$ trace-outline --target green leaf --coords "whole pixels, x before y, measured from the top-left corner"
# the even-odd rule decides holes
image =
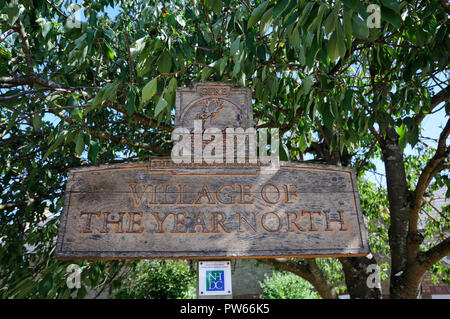
[[[280,138],[279,145],[281,146],[279,150],[279,157],[281,161],[290,161],[289,151],[287,147],[284,143],[281,142],[281,140]]]
[[[42,159],[43,160],[44,160],[58,147],[62,144],[67,134],[67,130],[63,130],[52,144],[48,149],[44,155]]]
[[[84,115],[95,109],[101,105],[103,101],[103,93],[105,93],[101,90],[100,89],[92,100],[92,105],[84,109]]]
[[[20,113],[20,111],[16,110],[15,110],[12,115],[8,122],[8,125],[3,133],[3,135],[10,130],[13,125],[14,125],[17,118]]]
[[[274,77],[272,82],[271,89],[271,96],[274,97],[276,96],[278,89],[279,84],[278,82],[278,78],[276,77]]]
[[[41,125],[42,116],[39,112],[36,112],[33,117],[33,127],[36,132],[40,127]]]
[[[333,136],[331,140],[331,143],[329,151],[330,151],[330,154],[335,150],[338,144],[338,135],[337,134],[333,135]]]
[[[99,141],[96,139],[91,139],[89,144],[88,151],[88,160],[92,162],[93,164],[97,163],[97,159],[99,151]]]
[[[108,100],[112,102],[116,101],[117,95],[117,90],[120,84],[120,82],[118,81],[114,81],[116,82],[106,84],[102,89],[103,93],[102,98],[104,100]]]
[[[356,11],[359,9],[359,2],[361,1],[357,0],[343,0],[344,5]]]
[[[115,52],[111,47],[110,45],[106,44],[105,45],[105,54],[110,60],[114,60],[115,56]]]
[[[346,110],[351,112],[352,110],[353,104],[352,106],[353,96],[353,91],[351,90],[346,90],[344,97],[343,103]]]
[[[141,77],[148,73],[152,68],[153,67],[152,62],[153,62],[151,58],[149,56],[143,57],[145,56],[141,56],[138,61],[136,65],[136,68],[138,76]]]
[[[258,7],[254,9],[248,21],[247,28],[248,29],[255,25],[260,19],[265,11],[269,3],[269,1],[263,1],[265,2],[261,3]]]
[[[298,141],[299,145],[298,143],[299,148],[302,153],[307,149],[308,143],[307,145],[307,140],[304,134],[301,134],[301,135]]]
[[[300,19],[299,20],[298,25],[303,25],[303,22],[307,21],[310,15],[310,13],[313,8],[316,2],[308,1],[304,8],[303,8]]]
[[[343,17],[343,28],[345,37],[347,41],[348,46],[351,47],[352,39],[352,11],[346,10],[344,10]]]
[[[315,40],[313,44],[309,49],[305,50],[307,51],[306,56],[306,65],[310,68],[311,68],[314,62],[314,60],[320,48],[318,46],[316,41]]]
[[[331,61],[333,61],[333,62],[340,57],[338,45],[338,38],[337,33],[336,31],[332,33],[332,34],[326,45],[328,55],[329,55]]]
[[[272,16],[272,8],[270,8],[270,9],[266,11],[261,19],[260,31],[260,35],[263,36],[269,29],[272,24],[273,21]]]
[[[155,111],[155,117],[156,117],[165,109],[168,104],[166,100],[165,100],[163,96],[161,96],[156,106]]]
[[[133,43],[130,47],[130,53],[132,58],[134,58],[138,55],[144,50],[148,36],[144,36]]]
[[[335,100],[333,99],[331,99],[330,104],[330,110],[331,114],[334,118],[338,118],[339,117],[337,104]]]
[[[158,59],[157,62],[158,69],[160,73],[169,73],[171,69],[172,65],[172,60],[171,56],[168,51],[164,50]]]
[[[222,1],[220,0],[213,0],[212,3],[212,8],[215,14],[220,15],[222,11],[223,7]]]
[[[200,79],[201,77],[201,81],[204,81],[209,78],[210,75],[212,74],[213,70],[212,68],[206,67],[201,71]]]
[[[8,5],[3,9],[3,12],[5,12],[7,16],[7,21],[12,25],[15,23],[18,18],[20,14],[19,4],[17,0],[11,0],[13,1],[9,1]]]
[[[76,48],[80,49],[87,45],[86,38],[87,40],[87,33],[83,33],[80,37],[75,40],[74,43],[76,47]]]
[[[313,21],[308,27],[307,30],[308,33],[312,33],[316,31],[317,30],[318,34],[317,32],[318,36],[321,29],[321,28],[323,16],[326,10],[326,6],[325,4],[321,4],[319,8],[318,12]]]
[[[336,26],[338,17],[337,7],[335,7],[325,20],[323,24],[323,25],[325,28],[325,35],[329,35],[332,31],[333,32]]]
[[[405,148],[406,144],[406,133],[407,129],[405,125],[403,123],[401,126],[397,127],[397,133],[399,136],[399,146],[403,149]]]
[[[273,18],[275,19],[282,13],[285,8],[286,10],[287,5],[289,4],[289,0],[281,0],[283,1],[278,1],[273,10]]]
[[[157,90],[157,78],[155,78],[146,84],[142,90],[142,93],[141,104],[145,103],[153,97]]]
[[[340,57],[344,57],[346,52],[346,46],[345,42],[344,33],[340,22],[338,22],[337,25],[336,29],[337,33],[337,43],[339,55]]]
[[[430,33],[431,34],[435,34],[438,26],[438,23],[436,19],[435,15],[432,15],[427,19],[426,24],[426,28]]]
[[[369,30],[366,23],[358,16],[357,15],[353,15],[352,18],[352,29],[357,38],[366,39],[369,35]]]
[[[345,141],[342,135],[339,139],[339,148],[340,154],[342,154],[345,146]]]
[[[51,29],[53,24],[49,21],[46,21],[42,26],[42,30],[41,32],[43,37],[46,38],[46,37]]]
[[[218,64],[220,73],[220,75],[222,75],[224,71],[226,66],[227,66],[228,58],[229,57],[224,57],[220,59]]]
[[[238,36],[231,44],[230,49],[230,56],[234,56],[238,51],[240,47],[240,40]]]
[[[305,77],[302,82],[303,90],[304,88],[304,93],[307,94],[309,93],[312,86],[314,82],[314,78],[313,75],[308,75],[310,76]]]
[[[399,3],[395,0],[381,0],[383,6],[387,7],[394,11],[398,11],[399,7]]]
[[[87,295],[87,291],[85,287],[83,285],[79,288],[81,289],[78,289],[77,294],[77,299],[82,299]]]
[[[167,93],[170,94],[171,94],[175,93],[177,85],[177,79],[174,77],[172,77],[170,81],[168,86],[168,90]]]
[[[81,131],[77,134],[76,139],[76,144],[75,151],[78,156],[79,156],[83,153],[85,145],[84,140],[84,135],[82,131]]]
[[[400,28],[402,24],[402,20],[399,14],[395,11],[387,7],[382,7],[381,10],[381,19],[391,24],[397,29],[399,29]]]
[[[130,88],[130,90],[127,96],[125,107],[127,111],[130,116],[133,115],[136,110],[135,104],[136,102],[136,93],[134,89],[132,88]]]
[[[333,129],[334,118],[331,111],[332,104],[328,102],[329,103],[324,103],[322,106],[322,116],[325,126],[329,128],[330,130],[334,130]]]
[[[46,275],[41,281],[39,285],[39,293],[42,297],[46,297],[51,288],[52,288],[53,282],[51,275]]]

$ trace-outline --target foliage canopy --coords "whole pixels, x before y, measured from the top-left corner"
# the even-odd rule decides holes
[[[1,167],[0,222],[0,294],[4,297],[69,297],[63,276],[67,262],[54,262],[54,242],[68,169],[82,165],[143,160],[151,156],[167,155],[171,148],[175,88],[199,81],[232,81],[235,85],[252,87],[255,124],[259,127],[278,127],[282,136],[283,160],[313,160],[335,165],[353,166],[362,182],[378,158],[384,162],[386,175],[385,198],[359,183],[367,205],[385,220],[389,231],[380,229],[371,249],[382,250],[391,255],[390,267],[395,276],[391,283],[391,297],[416,297],[424,272],[450,252],[448,208],[438,209],[437,217],[430,216],[428,199],[434,191],[449,186],[448,169],[449,148],[446,143],[450,130],[448,120],[434,143],[424,143],[421,133],[423,119],[436,112],[450,113],[448,77],[450,42],[448,22],[449,6],[445,1],[370,1],[381,7],[381,27],[368,29],[366,22],[368,1],[245,0],[197,1],[85,0],[80,5],[62,0],[0,0],[0,163]],[[89,262],[79,262],[84,268],[85,284],[90,287],[120,282],[117,268],[125,263]],[[326,281],[310,272],[321,263],[311,260],[301,263],[280,265],[309,279],[322,296],[335,297]],[[358,296],[357,284],[349,276],[352,268],[357,274],[359,285],[365,285],[364,260],[341,259],[347,285],[352,296]],[[405,146],[424,150],[421,156],[404,157]],[[426,242],[419,222],[424,219]]]

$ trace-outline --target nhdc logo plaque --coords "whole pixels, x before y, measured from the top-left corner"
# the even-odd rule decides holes
[[[231,270],[230,261],[199,261],[199,296],[218,295],[232,295],[231,284]]]
[[[206,290],[209,291],[224,291],[224,286],[225,288],[224,281],[224,271],[222,270],[217,270],[213,271],[206,271]]]

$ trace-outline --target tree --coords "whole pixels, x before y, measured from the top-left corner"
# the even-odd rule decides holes
[[[284,1],[210,0],[188,1],[83,1],[81,14],[71,14],[66,4],[50,0],[0,1],[1,13],[0,73],[1,181],[1,221],[0,276],[4,296],[28,296],[44,285],[41,295],[66,296],[64,284],[56,280],[41,280],[62,272],[67,263],[53,261],[54,238],[68,169],[75,166],[141,160],[170,153],[175,87],[199,81],[231,81],[237,85],[252,87],[256,127],[278,127],[281,134],[284,160],[313,160],[335,165],[353,166],[358,173],[360,184],[378,157],[384,162],[386,177],[388,244],[391,260],[391,278],[390,297],[395,298],[416,298],[424,272],[450,252],[448,232],[441,238],[435,228],[431,246],[425,245],[418,225],[431,191],[449,184],[448,169],[450,121],[445,125],[428,158],[417,167],[417,178],[409,179],[404,149],[407,145],[415,149],[421,144],[421,125],[426,117],[443,109],[449,115],[448,54],[450,43],[448,28],[449,5],[444,1],[370,1],[381,8],[380,28],[368,28],[366,19],[373,13],[367,10],[368,1],[317,1],[295,0]],[[336,294],[320,259],[294,260],[262,260],[309,280],[323,298],[335,298]],[[339,258],[350,297],[379,298],[379,290],[366,287],[367,267],[375,261],[362,258]],[[86,273],[100,266],[104,271],[94,284],[102,283],[110,263],[84,262]],[[444,210],[436,228],[449,230]],[[39,227],[49,214],[55,218]]]
[[[271,276],[265,275],[264,281],[259,283],[262,289],[261,298],[268,299],[319,299],[320,297],[314,289],[310,283],[297,276],[292,273],[284,273],[279,271],[272,274]]]
[[[159,299],[167,299],[186,298],[195,296],[195,270],[189,266],[187,262],[179,260],[153,260],[149,261],[143,261],[136,263],[134,268],[130,271],[130,275],[117,293],[113,293],[115,297],[124,299],[127,298],[140,299],[144,298]]]

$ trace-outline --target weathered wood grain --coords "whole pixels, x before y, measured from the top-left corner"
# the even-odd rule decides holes
[[[220,167],[210,168],[200,165],[188,167],[159,167],[151,163],[124,164],[76,169],[70,171],[56,252],[57,258],[231,258],[298,256],[355,256],[367,254],[369,250],[358,197],[354,172],[350,169],[331,166],[283,163],[279,170],[261,172],[259,168]]]
[[[279,169],[268,164],[248,163],[238,164],[233,136],[230,145],[224,140],[224,153],[230,147],[229,156],[236,161],[223,164],[208,164],[204,157],[202,164],[188,163],[175,164],[168,158],[153,158],[147,163],[122,164],[74,169],[69,174],[56,252],[57,258],[217,258],[347,256],[365,255],[369,252],[354,173],[351,169],[331,166],[283,163]],[[250,88],[237,88],[227,83],[195,83],[191,88],[177,88],[176,101],[175,127],[194,130],[194,120],[202,120],[200,129],[217,128],[222,132],[228,128],[253,129],[253,123]],[[239,148],[244,147],[244,139],[240,139]],[[240,158],[248,157],[249,153],[242,152]]]

